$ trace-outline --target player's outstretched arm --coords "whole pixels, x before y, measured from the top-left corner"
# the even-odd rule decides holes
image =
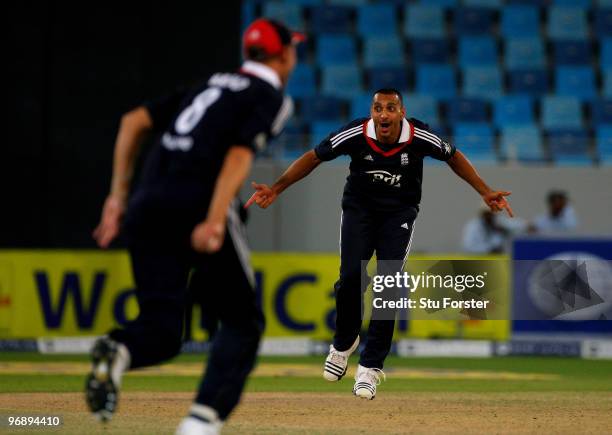
[[[245,205],[246,209],[255,202],[260,207],[264,209],[271,205],[282,192],[290,186],[308,175],[321,163],[314,150],[310,150],[294,161],[272,186],[264,184],[252,183],[252,187],[255,189],[255,193],[251,196]]]
[[[225,157],[223,165],[216,181],[206,220],[195,226],[191,236],[192,247],[200,252],[214,253],[221,248],[224,237],[228,210],[231,202],[235,197],[250,171],[254,154],[252,150],[243,146],[233,146],[228,151]]]
[[[113,171],[110,192],[105,201],[100,221],[93,233],[93,237],[101,248],[106,248],[119,233],[120,223],[126,208],[127,199],[133,174],[134,164],[138,152],[148,133],[154,126],[148,110],[144,107],[139,107],[123,115],[115,144],[113,163]]]
[[[458,150],[455,153],[447,162],[454,172],[472,186],[481,196],[486,204],[494,212],[500,211],[505,209],[509,216],[513,218],[513,212],[508,201],[504,198],[512,193],[505,191],[495,191],[490,188],[479,175],[474,167],[465,156],[465,155]]]

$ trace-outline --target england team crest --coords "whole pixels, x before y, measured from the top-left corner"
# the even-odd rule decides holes
[[[402,153],[401,156],[401,164],[402,166],[410,164],[409,163],[409,158],[407,153]]]

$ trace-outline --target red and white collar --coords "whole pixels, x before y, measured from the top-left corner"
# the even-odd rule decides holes
[[[413,134],[413,130],[409,122],[403,117],[402,122],[401,134],[399,138],[398,143],[410,142],[412,138]],[[367,136],[373,139],[378,140],[376,136],[375,128],[373,119],[370,119],[367,123],[366,132]]]

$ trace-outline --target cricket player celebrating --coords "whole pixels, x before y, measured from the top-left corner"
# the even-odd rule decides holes
[[[365,265],[376,250],[378,260],[399,260],[405,262],[409,252],[420,202],[424,158],[429,157],[446,162],[456,174],[472,186],[491,210],[496,212],[504,209],[512,216],[510,205],[505,198],[510,192],[493,190],[483,181],[467,158],[452,145],[430,132],[427,125],[412,118],[407,121],[401,93],[394,89],[380,89],[373,96],[369,118],[356,119],[327,137],[315,148],[294,161],[279,179],[271,186],[253,183],[255,192],[245,206],[257,203],[262,209],[270,206],[285,189],[305,177],[323,161],[330,161],[341,155],[347,155],[351,157],[350,170],[342,200],[341,237],[340,249],[341,263],[339,280],[335,283],[336,307],[336,329],[333,342],[325,362],[323,376],[327,381],[338,381],[347,373],[348,357],[358,348],[362,317],[363,282],[368,283]],[[382,374],[383,363],[390,349],[394,328],[394,320],[377,320],[371,319],[368,330],[368,339],[361,355],[355,378],[353,393],[360,398],[373,399]]]

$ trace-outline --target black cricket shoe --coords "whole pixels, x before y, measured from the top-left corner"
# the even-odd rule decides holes
[[[118,343],[108,338],[101,338],[96,341],[91,351],[92,363],[92,372],[87,376],[85,389],[87,405],[97,419],[104,422],[110,420],[117,407],[118,391],[111,376],[111,370],[114,362],[117,355]]]

